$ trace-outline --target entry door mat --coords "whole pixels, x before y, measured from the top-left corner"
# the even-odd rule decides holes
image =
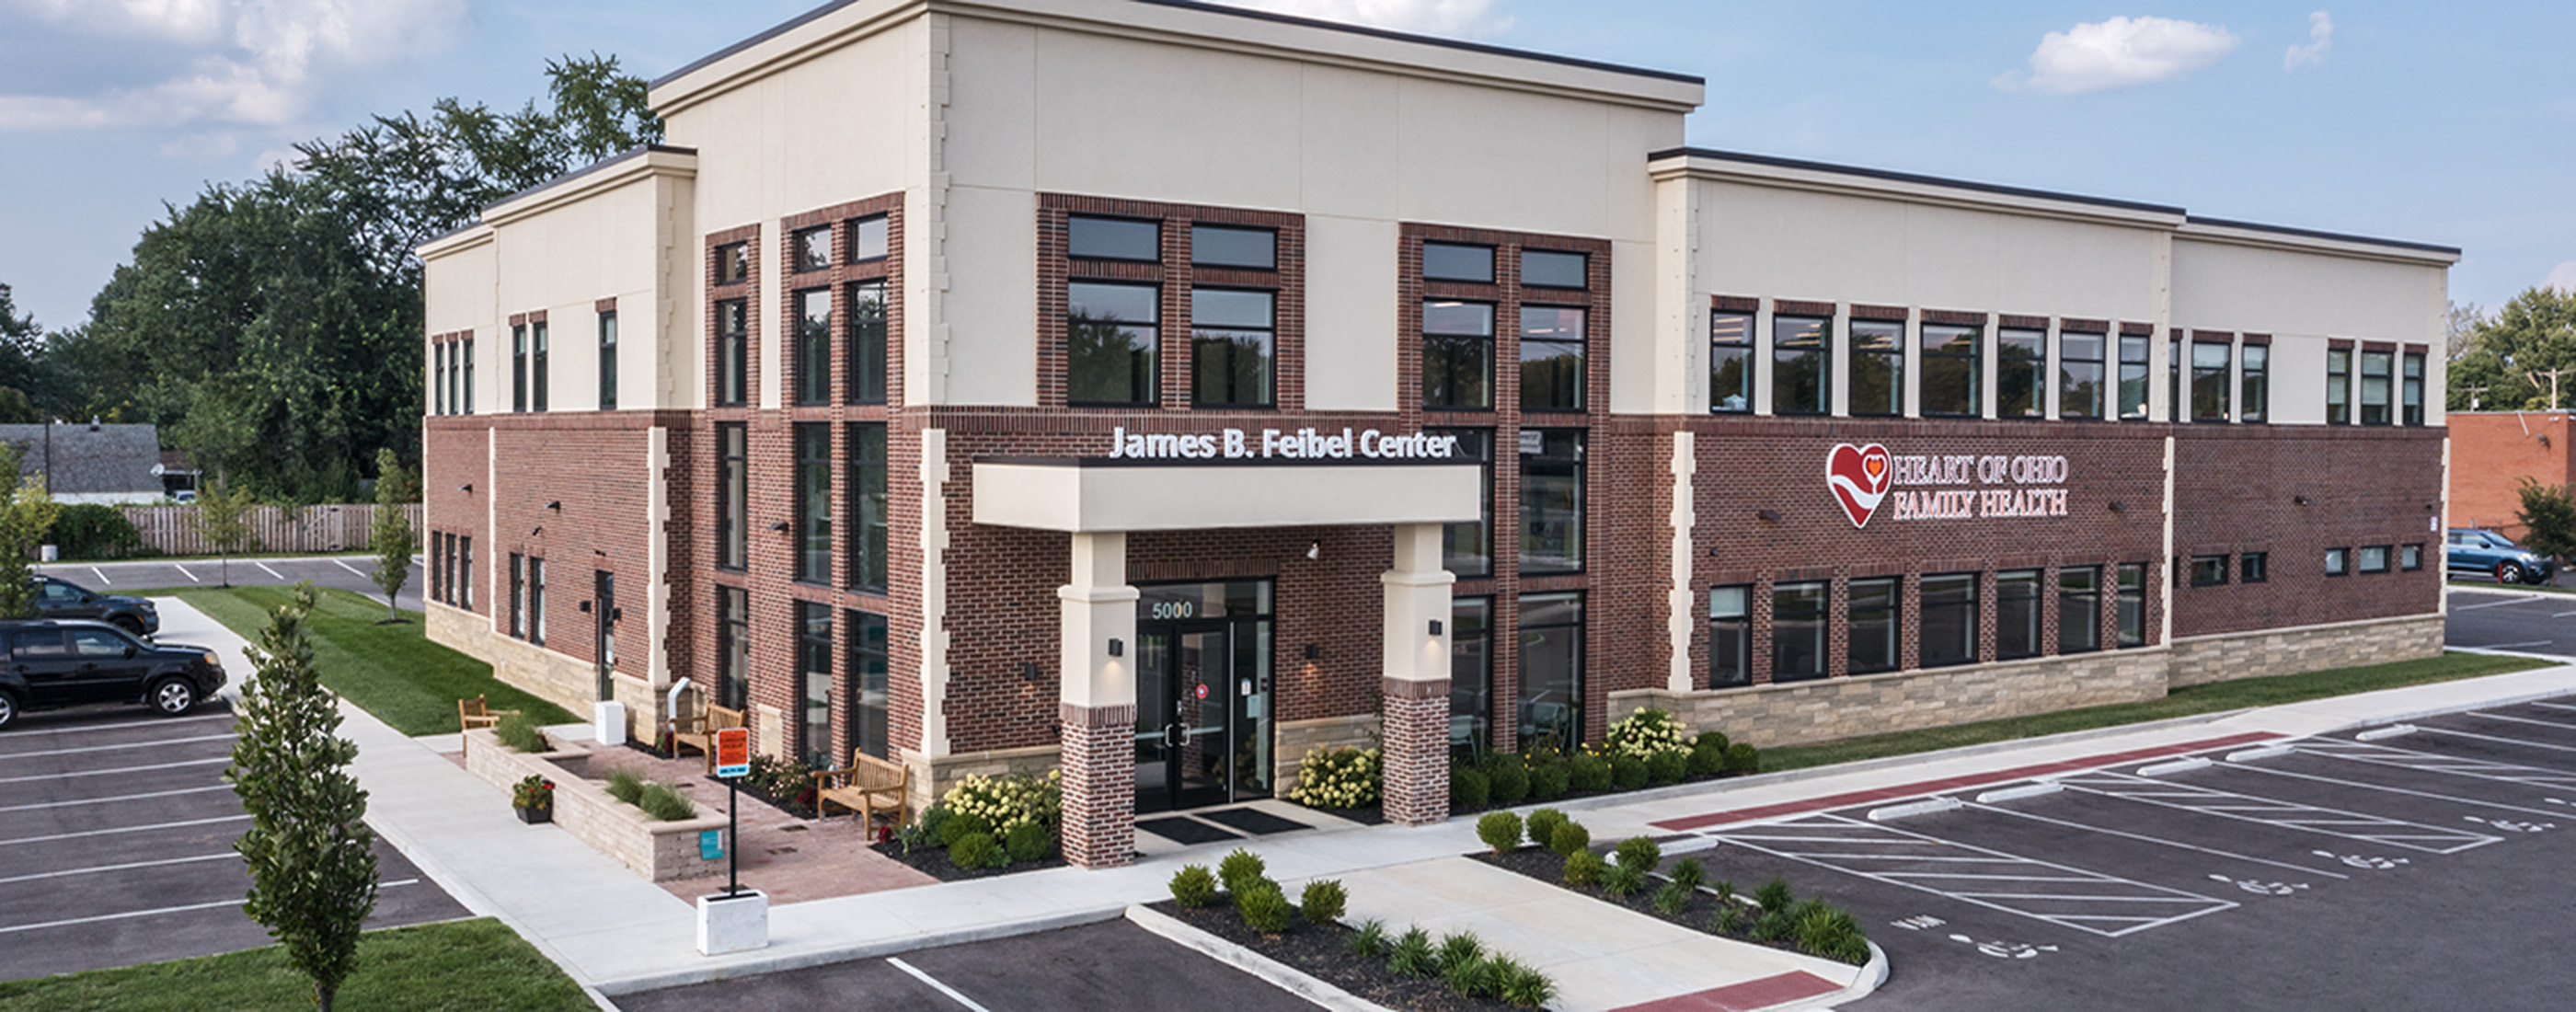
[[[1173,816],[1163,818],[1137,821],[1134,828],[1186,845],[1193,845],[1241,839],[1240,835],[1187,817]]]
[[[1258,836],[1313,828],[1310,825],[1284,818],[1256,808],[1245,807],[1225,809],[1195,813],[1200,818]]]

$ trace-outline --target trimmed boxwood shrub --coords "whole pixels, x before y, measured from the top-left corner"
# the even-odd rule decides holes
[[[961,835],[949,848],[948,852],[951,863],[962,869],[977,869],[1007,865],[1007,855],[1002,853],[991,834],[983,832],[972,832]]]
[[[1235,898],[1237,908],[1247,926],[1264,935],[1278,935],[1288,928],[1294,911],[1278,884],[1266,878],[1260,878],[1249,883]]]
[[[1214,877],[1205,866],[1192,864],[1186,866],[1174,874],[1169,884],[1169,889],[1176,903],[1185,908],[1201,908],[1213,901],[1216,891],[1216,883]]]
[[[1591,886],[1600,882],[1604,869],[1604,864],[1598,856],[1587,850],[1578,850],[1566,855],[1563,867],[1563,879],[1567,884],[1577,886]]]
[[[1267,864],[1259,856],[1242,848],[1237,848],[1221,859],[1217,874],[1228,892],[1240,894],[1264,879]]]
[[[1033,862],[1043,859],[1054,844],[1053,834],[1047,826],[1034,822],[1023,822],[1012,825],[1005,833],[1003,839],[1004,849],[1012,862]]]
[[[1687,763],[1688,774],[1692,776],[1714,776],[1723,772],[1726,743],[1725,735],[1717,732],[1706,732],[1699,736],[1688,756]]]
[[[1452,771],[1451,795],[1452,805],[1461,808],[1480,808],[1486,805],[1489,797],[1489,782],[1482,772],[1472,769],[1461,768]]]
[[[1649,782],[1657,784],[1668,784],[1677,782],[1687,774],[1691,753],[1668,750],[1656,753],[1646,760],[1646,764]]]
[[[1647,767],[1643,760],[1629,756],[1618,756],[1612,760],[1611,764],[1613,784],[1620,790],[1635,790],[1646,785],[1648,777]]]
[[[1548,844],[1551,850],[1561,855],[1569,855],[1586,849],[1591,841],[1587,827],[1568,819],[1552,831]]]
[[[957,842],[966,836],[979,834],[990,836],[993,826],[980,815],[952,813],[941,825],[938,836],[943,846],[954,847]]]
[[[1759,768],[1758,750],[1750,744],[1738,742],[1728,746],[1725,752],[1724,766],[1726,773],[1740,775],[1758,772]]]
[[[1347,899],[1346,889],[1336,880],[1318,880],[1309,881],[1303,889],[1299,906],[1302,919],[1311,924],[1325,924],[1337,921],[1345,911]]]
[[[1636,869],[1640,874],[1652,872],[1660,862],[1661,856],[1660,846],[1651,838],[1644,836],[1635,836],[1625,839],[1615,846],[1614,855],[1620,866]]]
[[[1515,849],[1520,845],[1523,830],[1521,818],[1507,811],[1488,812],[1480,818],[1477,825],[1478,837],[1500,855]]]
[[[1561,812],[1552,808],[1538,808],[1526,817],[1525,832],[1530,841],[1539,846],[1552,848],[1554,832],[1569,820]]]
[[[1528,772],[1522,759],[1516,756],[1506,755],[1499,758],[1488,773],[1489,797],[1492,803],[1506,806],[1519,803],[1528,796],[1530,784]]]
[[[1612,783],[1612,771],[1609,763],[1600,757],[1581,753],[1571,759],[1569,765],[1569,785],[1573,790],[1596,791],[1609,789]]]
[[[1567,764],[1560,762],[1543,762],[1534,766],[1529,774],[1530,797],[1540,801],[1550,801],[1564,795],[1569,785]]]

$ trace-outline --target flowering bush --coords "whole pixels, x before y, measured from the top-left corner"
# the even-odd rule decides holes
[[[1310,807],[1333,809],[1359,808],[1380,801],[1382,778],[1382,755],[1380,750],[1344,747],[1335,749],[1312,749],[1301,759],[1298,784],[1290,793],[1291,800]]]
[[[1039,825],[1052,835],[1059,824],[1062,801],[1061,773],[1052,769],[1043,776],[1016,774],[1004,776],[968,776],[951,789],[939,804],[953,817],[977,817],[997,836],[1006,838],[1012,829],[1023,824]]]
[[[517,782],[513,789],[513,805],[522,808],[551,808],[555,786],[551,781],[536,775],[530,775]]]
[[[1615,723],[1609,730],[1606,740],[1607,751],[1613,756],[1625,756],[1644,762],[1661,753],[1677,753],[1686,761],[1691,745],[1684,737],[1679,726],[1665,710],[1642,708]]]

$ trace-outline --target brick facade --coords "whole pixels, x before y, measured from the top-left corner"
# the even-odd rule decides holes
[[[2451,448],[2449,490],[2450,526],[2491,529],[2516,538],[2525,532],[2519,518],[2518,482],[2525,477],[2547,486],[2567,485],[2576,471],[2576,431],[2567,412],[2530,411],[2526,412],[2452,412],[2446,416]]]

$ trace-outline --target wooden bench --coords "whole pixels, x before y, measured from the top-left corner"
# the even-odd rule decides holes
[[[683,747],[699,750],[704,757],[707,772],[712,774],[714,770],[714,745],[715,733],[720,730],[746,727],[744,711],[708,704],[700,714],[679,721],[674,736],[673,751],[675,758]]]
[[[458,703],[461,731],[495,727],[501,717],[519,713],[515,710],[491,710],[484,695],[479,695],[471,699],[460,699]]]
[[[816,795],[815,804],[818,818],[828,818],[828,806],[836,805],[855,812],[863,830],[872,825],[873,817],[878,811],[891,810],[894,814],[893,824],[899,826],[909,823],[909,767],[902,764],[872,756],[854,749],[849,768],[814,772]]]

